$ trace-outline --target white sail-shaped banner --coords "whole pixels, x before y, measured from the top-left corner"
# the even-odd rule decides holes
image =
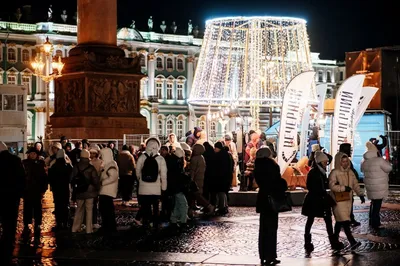
[[[317,123],[319,123],[320,116],[324,113],[324,103],[326,95],[327,89],[327,84],[320,84],[316,86],[317,95],[318,103],[318,109],[317,107],[318,112],[317,119]]]
[[[288,166],[295,157],[298,150],[297,136],[299,125],[300,127],[308,101],[312,84],[314,80],[315,72],[313,71],[308,71],[300,74],[293,78],[287,86],[283,99],[280,124],[278,150],[278,163],[280,167],[281,174],[283,174]]]
[[[378,90],[378,88],[374,87],[363,87],[361,92],[361,96],[359,101],[357,109],[356,116],[355,128],[356,128],[366,110],[372,99]]]
[[[353,145],[354,132],[356,124],[356,116],[359,102],[361,95],[363,83],[364,83],[365,75],[355,75],[343,81],[344,82],[340,87],[336,95],[335,107],[334,112],[332,132],[331,147],[331,153],[334,157],[339,150],[339,146],[343,143],[349,143]]]

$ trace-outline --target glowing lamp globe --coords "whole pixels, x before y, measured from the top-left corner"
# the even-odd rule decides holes
[[[304,71],[312,70],[308,36],[305,20],[296,18],[278,17],[234,17],[214,19],[207,21],[205,33],[189,101],[191,105],[214,106],[234,106],[251,107],[255,105],[260,106],[281,106],[286,86],[293,77]],[[310,95],[310,100],[316,96]]]

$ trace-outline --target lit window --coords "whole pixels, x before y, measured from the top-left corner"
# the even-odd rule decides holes
[[[31,92],[31,77],[29,76],[22,76],[22,84],[26,87],[28,94],[29,96]]]
[[[62,57],[62,50],[56,50],[55,55],[56,58],[61,57]]]
[[[167,136],[172,133],[173,133],[173,122],[172,120],[168,120],[166,124],[166,134]]]
[[[16,50],[12,48],[9,48],[8,51],[8,61],[11,62],[16,62]]]
[[[177,84],[177,99],[179,100],[183,100],[183,84]]]
[[[163,84],[164,83],[158,82],[156,84],[156,94],[158,99],[162,99],[163,98],[162,94]]]
[[[29,50],[25,49],[23,50],[22,51],[22,61],[25,62],[29,62],[30,60],[30,55]]]
[[[318,73],[318,82],[323,82],[323,73],[324,72],[320,71]]]
[[[215,138],[216,136],[216,122],[212,121],[210,124],[210,136]]]
[[[167,83],[167,99],[173,99],[173,92],[172,94],[173,88],[173,84],[171,83]]]
[[[172,70],[173,68],[173,60],[170,58],[168,58],[167,61],[167,68],[168,70]]]
[[[157,134],[159,135],[163,135],[163,121],[160,119],[158,119],[157,130]]]
[[[16,79],[16,75],[9,75],[11,74],[7,75],[7,84],[17,84]]]
[[[183,71],[184,70],[184,66],[183,59],[178,59],[177,62],[177,70],[179,71]]]
[[[178,140],[182,138],[184,135],[184,125],[182,120],[178,120],[176,126],[177,128],[176,133]]]
[[[146,59],[144,55],[142,53],[140,56],[140,65],[141,67],[145,67],[146,63]]]
[[[200,121],[199,123],[199,127],[203,130],[205,130],[206,129],[206,125],[205,121]]]
[[[163,61],[161,57],[157,57],[156,64],[157,69],[163,69]]]
[[[332,82],[331,77],[331,72],[329,71],[327,71],[327,78],[326,79],[328,83],[331,83]]]

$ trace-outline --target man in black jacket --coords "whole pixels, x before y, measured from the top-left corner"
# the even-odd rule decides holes
[[[339,152],[342,152],[346,154],[349,158],[351,158],[352,152],[350,143],[342,143],[339,148]],[[361,223],[355,220],[355,217],[353,211],[353,207],[352,205],[350,217],[351,219],[351,225],[356,226],[360,226],[361,224]],[[353,172],[358,181],[360,180],[358,172],[355,169],[351,160],[350,161],[350,168]],[[352,200],[352,203],[354,203],[354,197]]]
[[[17,222],[19,204],[24,188],[25,174],[23,166],[20,158],[10,153],[9,152],[6,145],[2,142],[0,142],[0,168],[2,172],[1,176],[0,197],[0,217],[2,224],[3,233],[0,237],[0,265],[8,265],[11,259],[15,241],[15,234]]]

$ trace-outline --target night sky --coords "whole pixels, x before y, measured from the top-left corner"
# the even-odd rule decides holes
[[[204,29],[206,20],[211,18],[225,16],[256,16],[261,15],[284,16],[293,16],[307,19],[312,52],[321,52],[321,58],[343,60],[346,52],[382,46],[400,45],[400,9],[394,6],[398,0],[332,0],[328,1],[324,0],[229,0],[149,0],[145,1],[129,0],[118,0],[118,27],[130,26],[132,20],[136,20],[136,27],[140,30],[147,30],[147,18],[152,14],[154,22],[154,29],[158,32],[161,21],[165,20],[168,26],[175,19],[179,29],[186,30],[188,19],[192,19],[193,25],[199,25],[200,29]],[[60,19],[61,10],[66,9],[71,19],[76,9],[76,0],[55,1],[43,0],[39,1],[27,0],[7,1],[8,8],[2,7],[0,13],[2,20],[15,20],[14,14],[17,7],[21,7],[26,4],[32,5],[33,21],[44,21],[47,17],[47,9],[49,4],[53,4],[53,11],[55,22]],[[24,22],[24,16],[20,21]]]

